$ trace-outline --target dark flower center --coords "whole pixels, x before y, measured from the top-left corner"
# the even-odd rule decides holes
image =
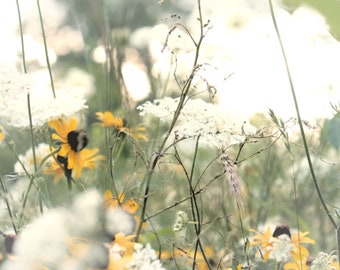
[[[67,136],[68,143],[70,144],[71,148],[74,152],[78,152],[85,148],[87,145],[89,140],[88,139],[86,132],[83,130],[75,130],[68,133]]]
[[[288,226],[284,225],[280,225],[279,227],[278,225],[274,231],[272,236],[274,237],[278,237],[283,234],[285,234],[289,236],[289,238],[291,238],[291,234]]]

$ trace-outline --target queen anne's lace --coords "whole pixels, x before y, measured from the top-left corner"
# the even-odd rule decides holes
[[[28,106],[28,93],[30,100],[30,107],[33,125],[35,127],[39,127],[46,123],[51,119],[63,116],[67,117],[73,115],[82,109],[87,108],[86,104],[85,93],[84,91],[70,91],[70,89],[60,89],[56,90],[56,98],[53,97],[52,90],[48,89],[44,89],[34,86],[33,81],[30,75],[19,73],[15,68],[6,65],[0,64],[0,120],[5,127],[7,125],[15,127],[28,127],[30,123],[29,121]]]
[[[230,114],[220,106],[216,104],[208,103],[200,99],[191,99],[186,101],[176,124],[171,135],[173,138],[180,139],[186,138],[191,139],[195,139],[200,135],[200,144],[210,147],[215,147],[224,149],[231,145],[237,144],[244,141],[246,137],[254,133],[255,129],[250,125],[245,122],[235,121]],[[157,117],[163,122],[170,123],[174,116],[179,100],[179,98],[174,99],[167,97],[165,98],[147,102],[137,108],[142,116],[149,115]]]

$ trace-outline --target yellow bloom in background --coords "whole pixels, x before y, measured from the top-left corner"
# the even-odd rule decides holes
[[[5,137],[5,134],[2,132],[1,127],[0,125],[0,144]]]
[[[284,265],[284,270],[309,270],[311,265],[311,261],[306,257],[305,257],[301,259],[303,260],[296,260],[289,262],[285,264]]]
[[[139,226],[140,222],[140,217],[133,214],[138,210],[139,206],[138,203],[134,200],[133,199],[125,200],[125,196],[123,192],[118,194],[118,198],[114,198],[112,193],[110,190],[106,190],[104,194],[104,208],[107,209],[114,208],[121,209],[133,216],[134,222],[134,226],[133,230],[136,231]],[[144,222],[143,227],[146,226],[146,222],[145,224]]]
[[[270,249],[267,247],[271,247],[272,244],[271,244],[270,240],[272,236],[272,233],[270,227],[268,226],[265,232],[261,233],[256,231],[256,230],[251,229],[248,231],[256,233],[258,233],[252,237],[253,241],[250,242],[250,245],[260,245],[261,247],[261,251],[264,253],[261,253],[262,259],[265,261],[267,261],[270,254]]]
[[[98,120],[99,120],[102,122],[98,124],[104,127],[112,127],[117,129],[120,130],[124,127],[124,120],[121,118],[120,117],[116,118],[111,112],[107,111],[103,112],[105,113],[99,112],[96,113]]]
[[[114,198],[112,193],[110,190],[106,190],[104,194],[104,206],[105,208],[110,207],[121,207],[126,211],[131,214],[135,213],[139,207],[139,205],[132,199],[125,201],[124,202],[125,197],[124,193],[120,193],[118,194],[118,198]]]
[[[308,258],[309,254],[309,252],[306,247],[301,245],[301,243],[315,244],[315,241],[307,236],[310,233],[308,232],[297,232],[291,236],[291,239],[294,247],[292,251],[291,250],[292,255],[295,260],[300,260],[306,258]]]
[[[148,141],[147,137],[142,133],[146,131],[144,127],[138,127],[131,129],[127,127],[124,119],[120,117],[115,117],[111,112],[107,111],[103,112],[105,113],[99,112],[96,113],[97,117],[100,122],[98,124],[104,127],[117,129],[116,130],[120,133],[122,133],[133,138],[137,140],[141,140]]]
[[[135,242],[134,241],[135,235],[126,235],[123,233],[118,233],[115,235],[115,239],[110,244],[111,247],[115,245],[113,244],[118,244],[126,256],[132,256],[134,249]]]
[[[106,270],[121,270],[128,269],[127,266],[133,259],[133,258],[135,243],[133,240],[136,237],[133,235],[126,235],[122,233],[119,233],[115,235],[115,240],[110,243],[109,246],[109,264]]]
[[[285,225],[280,225],[282,226],[277,226],[272,234],[270,227],[268,226],[264,233],[260,233],[252,229],[249,230],[258,234],[253,236],[250,245],[259,245],[262,259],[266,261],[270,258],[274,259],[279,262],[287,262],[291,257],[295,261],[302,261],[308,258],[309,254],[308,249],[300,243],[307,243],[314,244],[315,242],[314,240],[306,236],[309,232],[299,232],[295,234],[291,235],[289,227]]]
[[[195,255],[195,250],[190,249],[186,248],[177,248],[172,251],[165,251],[161,253],[161,259],[164,260],[176,260],[183,259],[184,261],[187,265],[191,265],[195,264],[195,269],[201,270],[205,270],[209,269],[209,268],[205,261],[204,257],[210,261],[217,257],[213,248],[209,246],[205,246],[207,247],[204,247],[204,255],[203,255],[201,251],[199,249],[196,253],[196,258]],[[194,259],[195,257],[195,261],[194,263]]]
[[[58,162],[57,163],[57,158],[55,155],[54,157],[48,166],[44,171],[44,173],[50,175],[54,175],[54,179],[53,181],[55,184],[59,182],[59,181],[62,177],[64,174],[64,170],[63,165]]]

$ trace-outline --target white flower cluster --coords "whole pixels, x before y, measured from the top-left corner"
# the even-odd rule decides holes
[[[271,251],[270,254],[269,258],[274,260],[277,262],[288,262],[291,258],[291,251],[294,247],[290,238],[287,234],[282,234],[277,237],[272,237],[270,242],[272,243]]]
[[[20,73],[13,67],[6,65],[0,63],[0,121],[5,126],[7,125],[15,127],[29,127],[28,100],[28,93],[30,98],[30,107],[33,125],[35,127],[39,127],[43,125],[53,118],[57,118],[63,116],[69,116],[73,115],[82,109],[88,108],[86,107],[85,91],[70,91],[70,89],[60,89],[56,90],[56,98],[53,97],[52,90],[33,84],[33,78],[29,75]]]
[[[150,244],[148,243],[144,248],[142,244],[136,243],[134,247],[134,249],[133,260],[127,266],[128,269],[137,270],[165,270],[162,265],[156,254],[155,250],[151,248]]]
[[[325,253],[323,252],[319,252],[316,258],[312,261],[311,270],[333,270],[337,269],[336,267],[331,265],[333,263],[337,260],[337,256],[330,254]]]
[[[246,137],[255,133],[255,128],[243,121],[236,121],[224,108],[219,105],[206,102],[200,99],[188,99],[183,108],[171,135],[175,139],[195,139],[200,135],[200,144],[210,147],[215,147],[225,149],[232,145],[245,141]],[[154,100],[153,102],[148,101],[137,108],[142,116],[149,115],[157,117],[163,122],[170,123],[172,120],[179,102],[179,98],[171,99],[173,98],[166,97],[166,98]]]
[[[77,195],[69,207],[62,207],[53,209],[46,212],[27,226],[17,237],[13,247],[13,252],[16,259],[5,261],[0,268],[2,270],[24,269],[29,270],[38,265],[42,265],[51,269],[69,269],[67,270],[86,269],[90,266],[107,265],[109,260],[108,256],[110,251],[105,247],[104,243],[97,239],[106,239],[103,229],[109,227],[105,224],[103,227],[103,211],[102,213],[103,200],[102,196],[97,190],[93,189]],[[124,227],[125,220],[119,220],[115,219],[115,223],[108,224],[114,227]],[[130,222],[128,222],[127,227],[131,227]],[[112,222],[112,219],[108,221]]]
[[[178,211],[176,214],[176,218],[175,222],[173,226],[173,231],[176,232],[180,231],[184,228],[182,227],[187,224],[188,220],[188,216],[186,212],[182,211]]]

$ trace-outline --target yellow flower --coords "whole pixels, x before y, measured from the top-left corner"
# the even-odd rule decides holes
[[[146,130],[145,129],[144,127],[139,127],[132,129],[126,128],[126,124],[124,119],[120,117],[115,117],[111,112],[107,111],[103,112],[105,113],[99,112],[96,113],[98,120],[102,123],[97,123],[103,127],[114,128],[119,132],[117,133],[122,133],[133,138],[137,140],[142,140],[146,141],[148,140],[146,136],[142,133]]]
[[[77,122],[75,118],[71,118],[69,122],[64,118],[60,120],[50,120],[49,125],[57,132],[52,134],[52,138],[60,143],[61,147],[56,158],[63,166],[64,172],[68,179],[71,175],[73,169],[74,170],[76,179],[80,177],[83,169],[88,168],[92,169],[96,167],[96,161],[104,159],[104,156],[100,155],[96,156],[97,152],[99,151],[98,148],[90,149],[85,149],[88,143],[88,139],[85,131],[81,130],[77,130]],[[55,181],[58,181],[60,178],[60,170],[54,165],[48,172],[56,172],[56,176]]]
[[[109,250],[114,249],[118,246],[120,250],[118,255],[117,252],[109,252],[109,264],[106,270],[122,270],[129,269],[125,266],[127,265],[132,261],[133,257],[135,242],[134,244],[133,240],[135,237],[134,235],[130,235],[126,236],[126,235],[122,233],[119,233],[115,235],[115,240],[109,244],[111,249]]]
[[[110,207],[121,207],[126,211],[131,214],[135,213],[139,207],[137,203],[132,199],[125,201],[124,202],[125,197],[124,193],[120,193],[118,194],[118,198],[114,198],[112,193],[110,190],[106,190],[104,194],[104,206],[105,208]]]
[[[309,234],[309,232],[299,232],[297,233],[292,235],[291,238],[294,247],[291,252],[291,253],[294,259],[298,261],[299,260],[306,258],[309,256],[309,252],[306,247],[302,246],[301,243],[305,243],[314,244],[315,242],[314,240],[308,237],[305,236]]]
[[[120,193],[118,194],[118,198],[114,198],[112,193],[110,190],[106,190],[104,194],[104,208],[114,207],[117,208],[121,207],[122,209],[132,215],[138,210],[139,206],[136,201],[132,199],[124,201],[125,197],[124,193]],[[135,221],[135,229],[136,231],[139,226],[140,222],[140,217],[135,215],[134,217]],[[146,226],[146,223],[143,223],[143,227]]]
[[[97,165],[97,161],[106,159],[103,155],[95,155],[99,151],[98,147],[93,149],[84,149],[76,155],[69,160],[73,160],[77,164],[70,164],[67,158],[63,160],[60,156],[54,156],[54,158],[50,164],[45,170],[44,173],[54,175],[54,183],[57,184],[63,175],[63,174],[67,174],[71,175],[72,171],[69,167],[70,166],[74,167],[75,178],[79,178],[84,168],[94,169]]]
[[[191,265],[195,264],[195,269],[201,270],[205,270],[209,269],[209,268],[205,261],[204,256],[209,260],[209,261],[213,261],[216,257],[215,252],[213,248],[209,246],[205,246],[207,247],[204,247],[204,255],[199,250],[195,252],[194,250],[185,248],[177,248],[171,251],[163,251],[161,254],[161,259],[164,260],[170,260],[182,258],[185,262],[186,264]],[[195,253],[196,253],[196,257],[195,257]],[[194,257],[195,261],[194,263]]]
[[[277,226],[273,233],[271,231],[269,225],[264,233],[260,233],[252,229],[249,231],[257,233],[252,239],[253,239],[250,243],[250,245],[261,245],[260,253],[261,251],[261,256],[264,261],[267,261],[271,253],[275,248],[275,244],[281,235],[286,235],[288,240],[287,244],[287,248],[290,249],[290,255],[295,261],[299,261],[303,260],[309,256],[309,252],[305,246],[301,245],[301,243],[307,243],[314,244],[315,242],[314,240],[306,236],[309,232],[299,232],[295,234],[291,235],[290,232],[289,227],[284,225],[280,225],[282,226]]]
[[[261,247],[261,251],[264,251],[264,255],[262,252],[261,255],[262,259],[265,261],[267,261],[270,254],[270,249],[267,248],[273,245],[272,244],[270,241],[272,236],[272,233],[269,226],[268,226],[265,232],[263,233],[258,232],[252,229],[249,230],[252,232],[259,233],[251,238],[254,240],[250,242],[250,245],[260,245]]]
[[[310,269],[311,261],[306,257],[305,257],[301,260],[296,260],[289,262],[285,264],[284,265],[284,270],[308,270]]]
[[[121,118],[120,117],[116,118],[111,112],[107,111],[103,112],[105,113],[99,112],[96,113],[98,120],[99,120],[102,122],[98,124],[104,127],[111,127],[115,128],[119,130],[123,128],[124,126],[124,120]]]
[[[59,182],[59,181],[63,175],[65,170],[63,167],[63,165],[58,162],[57,161],[56,157],[54,157],[50,164],[48,166],[44,171],[45,174],[49,174],[54,175],[54,179],[53,181],[55,184]]]

